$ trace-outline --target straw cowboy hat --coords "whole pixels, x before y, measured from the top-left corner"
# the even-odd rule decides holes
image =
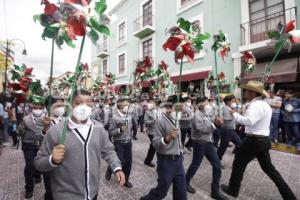
[[[264,84],[260,82],[256,81],[249,81],[248,83],[241,86],[241,88],[248,90],[250,90],[258,93],[266,97],[270,97],[269,96],[268,92],[264,89]]]

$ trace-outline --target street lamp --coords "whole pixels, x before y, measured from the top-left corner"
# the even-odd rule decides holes
[[[23,40],[16,38],[9,40],[8,38],[6,41],[6,56],[5,71],[5,78],[4,91],[6,94],[7,90],[7,82],[8,77],[7,73],[8,61],[9,49],[10,51],[9,47],[10,43],[12,43],[14,41],[19,41],[23,44],[23,48],[22,55],[27,55],[27,52],[25,46],[25,42]]]

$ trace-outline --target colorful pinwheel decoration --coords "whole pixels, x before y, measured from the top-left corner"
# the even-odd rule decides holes
[[[32,82],[32,74],[33,68],[28,68],[24,63],[22,66],[14,65],[14,67],[11,71],[12,76],[11,78],[12,82],[8,84],[13,90],[16,93],[21,93],[25,94],[29,89],[30,85]]]
[[[64,42],[69,46],[74,48],[75,46],[73,42],[77,36],[83,36],[88,35],[95,44],[99,38],[99,33],[110,35],[110,30],[105,24],[101,24],[98,20],[99,19],[98,15],[102,16],[107,7],[106,0],[101,0],[94,3],[93,8],[95,9],[91,9],[91,2],[95,2],[90,0],[65,0],[56,4],[51,2],[47,0],[42,0],[41,4],[45,6],[43,14],[34,15],[34,20],[40,22],[44,29],[42,36],[43,39],[49,38],[54,39],[58,47],[62,46]]]
[[[225,62],[225,57],[227,57],[229,52],[230,52],[230,45],[227,34],[220,30],[219,32],[220,33],[213,36],[214,40],[214,42],[212,46],[212,50],[219,53],[219,54],[224,62]]]
[[[270,39],[274,39],[277,41],[275,45],[275,50],[276,52],[281,50],[283,48],[287,48],[290,53],[292,45],[292,44],[300,42],[300,30],[295,30],[296,24],[295,20],[293,20],[284,25],[283,26],[281,22],[279,22],[275,30],[271,31],[268,32],[268,36]]]
[[[163,45],[163,48],[165,51],[170,50],[175,52],[175,62],[178,63],[178,60],[182,60],[185,56],[189,62],[194,63],[194,60],[195,54],[199,53],[203,48],[204,41],[210,38],[210,34],[207,33],[202,35],[199,21],[192,23],[182,18],[179,18],[177,22],[177,26],[175,26],[169,29],[168,32],[171,35]]]
[[[152,61],[149,56],[146,56],[143,61],[138,61],[137,64],[136,68],[134,72],[134,76],[135,76],[134,82],[143,81],[144,81],[154,76],[155,75],[155,71],[152,69],[153,63],[152,65]]]
[[[249,72],[253,71],[256,64],[256,59],[254,55],[253,55],[251,51],[246,51],[244,52],[243,52],[242,56],[242,60],[243,64],[245,67],[246,71],[251,71]]]

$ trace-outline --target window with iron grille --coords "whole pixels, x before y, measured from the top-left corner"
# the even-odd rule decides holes
[[[106,58],[104,61],[103,59],[103,67],[102,65],[103,69],[103,75],[106,75],[108,73],[107,66],[108,63]]]
[[[152,57],[152,38],[148,40],[147,40],[142,43],[143,53],[143,58],[145,58],[147,56]]]
[[[250,20],[250,36],[251,42],[258,42],[267,39],[267,32],[275,29],[278,23],[281,22],[282,24],[286,24],[285,23],[284,0],[249,0]]]
[[[149,25],[152,26],[152,0],[149,1],[143,5],[143,26]]]
[[[118,37],[119,42],[123,42],[124,41],[126,36],[125,27],[125,21],[123,22],[119,25],[119,39]]]
[[[120,55],[119,54],[118,61],[118,65],[119,63],[118,70],[119,75],[120,74],[124,74],[125,72],[125,53],[124,53]]]

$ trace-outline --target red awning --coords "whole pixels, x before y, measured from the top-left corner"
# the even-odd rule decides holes
[[[207,71],[198,72],[187,74],[182,75],[181,80],[183,82],[196,80],[200,80],[203,79],[201,80],[208,78],[210,72],[209,70]],[[171,81],[172,79],[173,83],[175,83],[179,82],[179,76],[180,75],[171,77]]]
[[[297,77],[298,59],[299,58],[292,58],[288,59],[280,60],[277,61],[272,65],[271,76],[274,79],[275,83],[290,82],[295,82]],[[264,77],[266,65],[270,64],[268,63],[257,63],[254,70],[255,71],[251,72],[245,73],[241,80],[242,82],[246,82],[252,80],[262,79]]]

